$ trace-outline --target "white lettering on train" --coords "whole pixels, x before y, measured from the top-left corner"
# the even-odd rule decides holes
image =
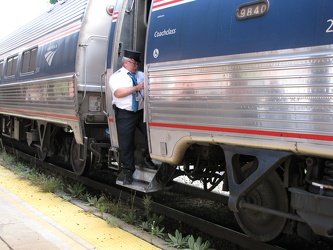
[[[176,34],[176,29],[170,29],[170,28],[167,30],[164,29],[163,31],[155,31],[154,36],[155,37],[161,37],[169,35],[173,35]]]

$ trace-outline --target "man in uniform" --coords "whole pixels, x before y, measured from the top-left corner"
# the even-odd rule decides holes
[[[143,94],[144,84],[142,80],[142,73],[138,72],[138,66],[140,62],[140,52],[129,50],[124,50],[123,64],[122,68],[115,72],[109,79],[109,86],[112,92],[113,98],[112,103],[115,109],[116,121],[118,132],[118,138],[121,152],[123,173],[124,173],[124,179],[123,184],[127,185],[131,184],[133,180],[132,176],[135,169],[135,159],[134,154],[135,146],[134,142],[136,127],[143,133],[145,140],[145,153],[142,165],[147,168],[156,169],[156,165],[151,160],[149,154],[147,138],[147,132],[146,125],[143,121],[144,93]]]

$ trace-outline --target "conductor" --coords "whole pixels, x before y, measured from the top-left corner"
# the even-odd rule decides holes
[[[136,127],[143,133],[145,141],[144,144],[145,154],[143,158],[142,166],[151,169],[158,169],[152,161],[149,155],[147,136],[147,130],[146,125],[143,121],[144,93],[144,83],[142,80],[142,72],[137,70],[140,62],[140,52],[129,50],[124,50],[124,56],[122,60],[123,66],[110,77],[109,82],[109,86],[112,92],[113,98],[112,103],[114,107],[118,132],[119,145],[121,150],[122,164],[122,169],[124,176],[123,185],[131,185],[133,181],[133,173],[135,170],[135,156],[134,158],[135,144],[134,142]]]

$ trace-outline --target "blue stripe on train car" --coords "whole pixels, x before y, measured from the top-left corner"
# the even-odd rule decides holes
[[[113,53],[112,49],[113,47],[114,36],[116,25],[117,22],[112,22],[111,28],[110,30],[109,43],[108,48],[107,63],[107,67],[108,69],[111,68],[112,56],[113,56],[112,52]]]
[[[263,16],[242,20],[236,18],[237,7],[253,1],[238,0],[230,1],[204,0],[194,0],[183,4],[155,10],[151,13],[146,62],[151,63],[187,59],[265,51],[305,47],[329,44],[333,44],[333,24],[333,0],[269,0],[269,9]]]
[[[37,68],[39,68],[38,76],[60,74],[72,72],[76,71],[75,70],[76,54],[77,54],[78,44],[79,32],[77,32],[52,42],[44,45],[39,48],[38,53]]]

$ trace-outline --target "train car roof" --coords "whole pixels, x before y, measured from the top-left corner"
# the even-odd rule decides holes
[[[81,20],[86,8],[88,0],[76,1],[78,0],[63,0],[54,5],[51,9],[33,20],[12,33],[0,41],[0,56],[10,51],[14,50],[40,38],[54,31],[72,23],[76,21]]]

